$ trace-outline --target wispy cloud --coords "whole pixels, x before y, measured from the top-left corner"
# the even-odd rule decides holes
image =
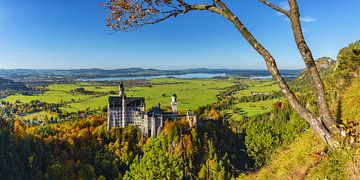
[[[303,17],[301,17],[300,20],[304,22],[312,22],[317,21],[317,19],[307,16]]]
[[[304,28],[302,29],[303,33],[311,32],[310,31],[310,29]]]
[[[287,1],[284,1],[279,3],[279,7],[287,11],[291,10],[290,9],[290,7]],[[300,20],[307,23],[308,22],[313,22],[318,20],[314,18],[309,16],[303,16],[305,17],[301,17]],[[283,16],[285,15],[279,12],[276,12],[276,16]],[[288,18],[284,18],[285,21],[289,21]]]
[[[282,1],[284,2],[280,2],[279,7],[287,11],[291,10],[290,9],[290,7],[287,1]]]
[[[290,9],[289,5],[287,1],[284,1],[279,3],[279,7],[287,11],[291,10]],[[284,14],[279,12],[276,12],[276,16],[284,16]]]

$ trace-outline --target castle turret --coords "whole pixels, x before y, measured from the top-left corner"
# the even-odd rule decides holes
[[[124,90],[125,92],[124,86],[122,81],[119,86],[119,96],[125,95]]]
[[[175,93],[172,95],[172,98],[171,105],[172,111],[173,113],[177,113],[178,109],[177,105],[178,107],[177,97]]]
[[[119,96],[122,97],[121,100],[122,101],[121,104],[122,104],[121,107],[122,107],[121,114],[122,116],[121,121],[121,125],[122,127],[126,127],[127,126],[126,113],[126,100],[125,89],[123,83],[124,82],[121,82],[119,88]]]

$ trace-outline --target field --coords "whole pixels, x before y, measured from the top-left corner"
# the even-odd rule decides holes
[[[184,111],[190,109],[194,109],[200,106],[212,103],[217,100],[216,95],[227,87],[233,85],[230,81],[217,79],[186,80],[178,79],[152,79],[153,87],[139,87],[126,89],[126,93],[128,97],[145,97],[146,103],[148,109],[160,103],[164,106],[170,106],[171,96],[173,93],[177,93],[179,104],[179,110]],[[48,86],[45,93],[35,96],[25,96],[20,94],[11,96],[4,99],[5,101],[14,102],[19,101],[22,103],[27,103],[33,100],[38,100],[50,103],[58,103],[63,104],[62,110],[72,112],[82,110],[93,109],[91,110],[102,108],[107,106],[107,100],[109,96],[109,92],[112,91],[118,92],[118,87],[114,86],[106,86],[94,85],[87,83],[79,83],[75,84],[57,84]],[[92,95],[88,95],[77,93],[73,93],[72,91],[82,86],[84,89],[89,91],[98,92],[98,94]],[[100,93],[108,93],[105,95]]]
[[[234,105],[234,110],[227,110],[226,113],[232,114],[232,117],[236,119],[241,119],[240,117],[244,115],[249,116],[253,116],[258,114],[262,114],[266,112],[268,112],[272,110],[273,104],[279,99],[273,99],[275,100],[271,100],[254,102],[239,103]]]
[[[33,100],[38,100],[49,103],[64,103],[74,101],[80,101],[91,98],[91,95],[88,95],[73,93],[71,91],[82,86],[75,84],[63,84],[61,85],[50,85],[46,88],[46,92],[42,94],[40,94],[36,96],[25,96],[20,94],[7,97],[5,100],[6,101],[12,102],[19,101],[22,103],[28,103]]]
[[[195,79],[189,80],[181,79],[164,78],[151,80],[152,87],[137,87],[126,89],[126,95],[129,97],[145,97],[147,109],[157,105],[160,103],[162,107],[169,107],[172,94],[177,94],[179,105],[179,111],[186,111],[190,109],[194,110],[200,106],[213,103],[217,101],[217,95],[228,87],[233,86],[233,79]],[[118,86],[103,86],[99,84],[83,83],[78,83],[74,84],[55,84],[47,86],[45,93],[35,96],[25,96],[20,94],[7,97],[4,101],[14,102],[19,101],[22,103],[27,103],[33,100],[39,100],[44,102],[61,104],[61,110],[69,112],[75,112],[85,110],[100,110],[107,106],[107,101],[111,91],[118,92]],[[225,112],[232,114],[234,118],[244,115],[251,116],[270,111],[273,105],[276,100],[263,101],[235,104],[233,109]],[[254,80],[244,79],[240,82],[249,86],[247,89],[241,90],[235,93],[236,97],[246,96],[250,96],[252,92],[269,92],[278,90],[277,86],[274,82],[266,80]],[[35,117],[42,119],[45,115],[50,116],[52,115],[45,112],[40,112],[20,117],[23,119],[31,119]],[[95,92],[94,94],[88,94],[74,93],[73,90],[83,87],[85,90]]]
[[[47,118],[45,117],[49,118],[56,115],[55,113],[51,113],[43,111],[41,111],[41,112],[29,114],[29,115],[22,116],[18,116],[22,119],[36,119],[43,120]]]
[[[251,92],[265,92],[278,91],[279,89],[278,84],[277,86],[276,82],[271,81],[267,80],[245,80],[247,79],[243,80],[242,79],[242,83],[246,84],[250,87],[247,89],[236,92],[238,97],[243,96],[247,96],[251,95]]]
[[[226,114],[230,114],[232,118],[237,119],[242,119],[241,117],[244,115],[249,116],[253,116],[258,114],[262,114],[271,111],[273,107],[273,104],[277,101],[279,101],[279,99],[275,99],[271,100],[253,102],[250,102],[240,103],[233,105],[232,110],[226,110],[225,112]],[[252,91],[253,92],[262,93],[269,93],[273,91],[278,91],[279,89],[278,85],[273,81],[267,80],[256,80],[242,79],[240,82],[249,86],[247,87],[249,88],[235,92],[235,96],[239,98],[242,96],[251,96]]]
[[[162,106],[170,106],[171,97],[173,93],[177,94],[178,98],[179,106],[179,111],[185,111],[191,109],[195,109],[200,106],[215,102],[217,100],[216,95],[225,88],[230,86],[233,84],[231,82],[224,80],[191,80],[169,79],[156,79],[152,81],[153,85],[152,87],[138,87],[127,89],[125,93],[129,97],[145,97],[147,109],[148,109],[161,103]],[[63,109],[67,111],[74,111],[90,109],[98,109],[107,106],[107,101],[108,95],[104,96],[90,98],[72,103],[67,104]],[[83,86],[86,90],[100,92],[118,91],[116,87],[102,86],[101,88],[93,86],[87,85]]]

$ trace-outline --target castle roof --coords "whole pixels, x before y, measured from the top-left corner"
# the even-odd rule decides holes
[[[143,97],[126,97],[126,101],[125,99],[126,105],[128,107],[134,107],[141,106],[145,104],[145,98]],[[108,102],[109,100],[109,106],[112,107],[121,107],[122,105],[122,96],[110,96]]]
[[[148,113],[149,116],[159,116],[163,114],[164,113],[161,109],[161,107],[160,109],[157,105],[156,107],[153,107]]]

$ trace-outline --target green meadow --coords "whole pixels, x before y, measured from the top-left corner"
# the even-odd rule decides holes
[[[33,113],[28,115],[22,116],[18,116],[19,118],[24,119],[36,119],[43,120],[47,118],[49,118],[57,115],[55,114],[57,113],[51,113],[43,111],[35,113]]]
[[[172,94],[177,94],[179,105],[178,104],[179,111],[186,111],[190,109],[195,109],[201,106],[213,103],[217,101],[217,95],[228,87],[233,86],[233,79],[193,79],[189,80],[183,79],[164,78],[151,80],[152,87],[135,87],[126,89],[126,95],[129,97],[145,97],[147,109],[157,105],[160,103],[162,107],[169,107]],[[34,96],[27,96],[19,94],[8,97],[2,100],[13,102],[19,101],[22,103],[27,103],[33,100],[38,100],[49,103],[57,103],[62,105],[61,110],[71,112],[75,112],[85,110],[100,110],[107,106],[107,102],[110,92],[118,92],[118,86],[105,86],[95,83],[78,83],[74,84],[55,84],[47,86],[45,93]],[[226,111],[226,113],[231,113],[234,118],[244,115],[251,116],[270,111],[275,100],[264,101],[235,104],[233,110]],[[238,97],[251,95],[251,92],[269,92],[278,90],[277,86],[273,81],[263,80],[256,80],[242,79],[241,82],[250,86],[246,89],[234,93]],[[44,112],[40,112],[21,117],[24,119],[30,119],[36,116],[40,119],[47,115],[52,116]],[[82,87],[88,91],[97,92],[93,95],[90,95],[72,92],[76,89]]]
[[[232,115],[230,117],[238,120],[241,120],[244,115],[248,116],[252,116],[269,112],[273,109],[273,105],[275,102],[281,100],[279,99],[274,99],[270,100],[253,102],[247,102],[234,104],[230,110],[225,110],[224,113]],[[252,91],[253,92],[267,92],[278,91],[279,89],[278,85],[274,81],[266,80],[256,80],[246,79],[242,79],[239,81],[243,84],[247,84],[248,88],[235,92],[235,96],[239,98],[243,96],[251,96]]]
[[[260,101],[256,102],[252,102],[240,103],[236,104],[233,106],[233,110],[228,110],[224,112],[230,114],[231,114],[233,119],[241,119],[241,116],[245,115],[250,117],[251,116],[252,116],[269,112],[273,109],[273,104],[279,99],[274,99],[272,100]]]
[[[250,88],[239,91],[236,93],[238,97],[245,96],[250,96],[251,94],[251,92],[267,92],[276,91],[280,90],[276,82],[268,80],[242,80],[243,83],[248,85],[249,87]]]
[[[49,103],[64,103],[74,101],[79,101],[91,98],[91,95],[87,95],[72,93],[69,90],[68,92],[63,90],[64,89],[59,89],[57,90],[47,90],[45,93],[34,96],[26,96],[21,94],[10,96],[4,99],[5,101],[14,102],[19,101],[22,103],[28,103],[33,100],[37,100]],[[65,86],[66,88],[66,85],[62,85]]]
[[[200,106],[216,102],[217,98],[216,95],[221,91],[228,87],[233,85],[229,80],[217,79],[201,79],[197,80],[171,79],[156,79],[152,80],[152,87],[138,87],[126,89],[126,93],[128,97],[145,97],[147,108],[158,105],[159,102],[164,106],[170,106],[171,97],[173,93],[177,94],[179,103],[179,110],[184,111],[190,109],[195,109]],[[2,100],[13,102],[19,101],[22,103],[28,103],[33,100],[38,100],[49,103],[58,103],[63,104],[62,110],[73,112],[90,109],[92,110],[100,109],[107,106],[107,100],[111,91],[115,91],[118,92],[118,86],[103,86],[98,84],[82,83],[77,83],[75,84],[57,84],[46,86],[46,92],[42,94],[34,96],[26,96],[21,94],[10,96]],[[72,92],[75,88],[83,87],[85,90],[102,93],[106,93],[107,95],[95,94],[97,95],[88,95]]]
[[[171,100],[171,96],[175,93],[178,97],[179,107],[178,107],[180,111],[185,111],[191,109],[195,109],[200,106],[216,102],[217,98],[216,96],[219,92],[224,90],[228,87],[234,85],[229,81],[225,80],[211,79],[193,80],[173,79],[169,79],[156,79],[152,80],[152,87],[137,87],[126,89],[126,95],[129,97],[145,97],[147,109],[160,104],[165,107],[170,105]],[[90,109],[98,109],[107,106],[108,95],[105,96],[97,97],[87,99],[83,101],[76,102],[67,104],[63,109],[69,111],[74,111]],[[91,86],[87,85],[83,87],[87,90],[92,91],[103,92],[118,91],[118,87],[100,86]]]

